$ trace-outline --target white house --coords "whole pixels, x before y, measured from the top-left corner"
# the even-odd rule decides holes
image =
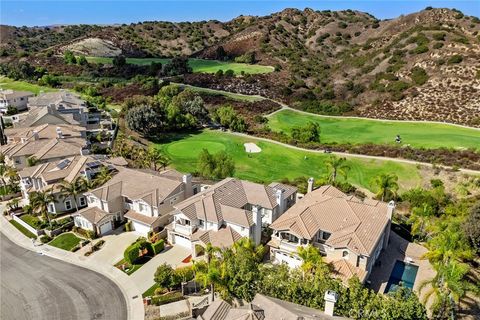
[[[173,222],[167,226],[169,243],[180,245],[192,249],[194,257],[198,255],[208,243],[218,247],[228,247],[242,237],[249,237],[258,245],[261,239],[262,227],[268,225],[276,219],[296,201],[296,188],[278,183],[274,183],[268,186],[231,178],[227,178],[197,194],[175,205],[173,213]]]
[[[23,91],[4,90],[0,89],[0,113],[5,114],[8,110],[9,107],[12,107],[19,111],[27,110],[27,103],[29,98],[34,96],[33,92]]]

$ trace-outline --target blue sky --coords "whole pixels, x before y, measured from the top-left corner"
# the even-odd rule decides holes
[[[480,0],[436,1],[406,0],[358,0],[354,1],[330,0],[319,1],[255,0],[245,0],[241,1],[229,0],[204,1],[196,0],[191,1],[171,0],[130,1],[126,0],[108,1],[110,0],[58,1],[31,0],[27,1],[18,0],[12,1],[0,0],[0,23],[19,26],[25,25],[29,26],[61,24],[76,24],[80,23],[95,24],[129,23],[150,20],[181,21],[196,21],[214,19],[225,21],[229,20],[241,14],[246,15],[267,15],[281,10],[288,7],[303,9],[307,7],[320,10],[331,9],[329,10],[355,9],[368,12],[381,19],[392,18],[420,10],[428,6],[439,7],[456,8],[469,15],[480,16]]]

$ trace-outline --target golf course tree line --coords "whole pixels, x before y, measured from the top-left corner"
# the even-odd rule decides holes
[[[433,266],[436,272],[435,277],[426,280],[421,286],[420,292],[424,294],[422,302],[433,301],[433,314],[435,319],[453,319],[459,308],[459,302],[467,296],[480,296],[479,277],[476,267],[480,256],[480,198],[470,195],[470,190],[478,190],[480,183],[480,178],[472,178],[466,191],[463,196],[446,193],[443,181],[439,179],[432,179],[430,188],[415,188],[402,193],[397,199],[401,207],[407,207],[407,211],[403,213],[399,210],[394,219],[408,228],[414,241],[418,242],[427,247],[429,251],[425,255]]]
[[[351,279],[347,288],[340,280],[333,277],[330,265],[325,262],[317,249],[310,246],[299,249],[299,255],[304,261],[301,267],[291,270],[288,266],[267,264],[262,263],[266,250],[262,245],[256,246],[249,238],[243,238],[231,247],[222,249],[207,245],[204,253],[205,259],[194,261],[192,266],[177,269],[173,269],[166,265],[159,266],[155,274],[154,280],[158,286],[157,295],[180,288],[180,281],[196,280],[201,287],[218,293],[224,300],[231,301],[237,298],[251,302],[257,292],[263,294],[317,309],[324,309],[324,293],[328,290],[334,290],[340,295],[335,307],[336,315],[357,319],[407,319],[416,320],[427,319],[426,310],[413,292],[406,288],[401,287],[396,292],[387,294],[378,294],[371,290],[364,287],[357,278]]]

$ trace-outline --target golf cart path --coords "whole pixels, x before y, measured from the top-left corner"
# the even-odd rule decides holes
[[[340,156],[348,158],[355,158],[375,160],[386,161],[390,161],[403,163],[407,164],[420,165],[431,167],[434,165],[430,163],[421,162],[399,158],[384,157],[378,156],[372,156],[368,155],[356,154],[341,152],[332,152],[329,154],[334,154]],[[245,137],[250,139],[254,139],[258,141],[263,141],[276,144],[282,146],[293,149],[306,152],[315,153],[320,153],[324,154],[324,150],[307,149],[291,145],[267,138],[259,137],[242,133],[237,132],[233,132],[229,130],[224,132],[226,133],[237,136]],[[480,175],[480,171],[460,168],[458,171],[469,174]],[[453,169],[448,166],[439,165],[437,166],[443,169]]]

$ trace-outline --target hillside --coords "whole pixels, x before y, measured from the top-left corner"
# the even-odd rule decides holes
[[[19,28],[4,26],[0,28],[4,60],[10,60],[22,50],[34,55],[60,54],[67,49],[79,54],[110,56],[121,54],[132,57],[169,57],[183,55],[209,59],[232,59],[248,53],[254,55],[256,63],[275,66],[278,71],[271,74],[245,78],[219,79],[212,75],[186,77],[186,81],[192,84],[238,92],[259,93],[280,99],[299,109],[317,113],[358,115],[376,118],[443,121],[480,127],[480,20],[450,9],[430,9],[389,20],[379,20],[369,14],[350,10],[342,11],[323,11],[286,9],[281,12],[262,17],[241,16],[228,22],[208,21],[189,23],[146,22],[127,25],[105,26],[58,26],[46,28]]]

